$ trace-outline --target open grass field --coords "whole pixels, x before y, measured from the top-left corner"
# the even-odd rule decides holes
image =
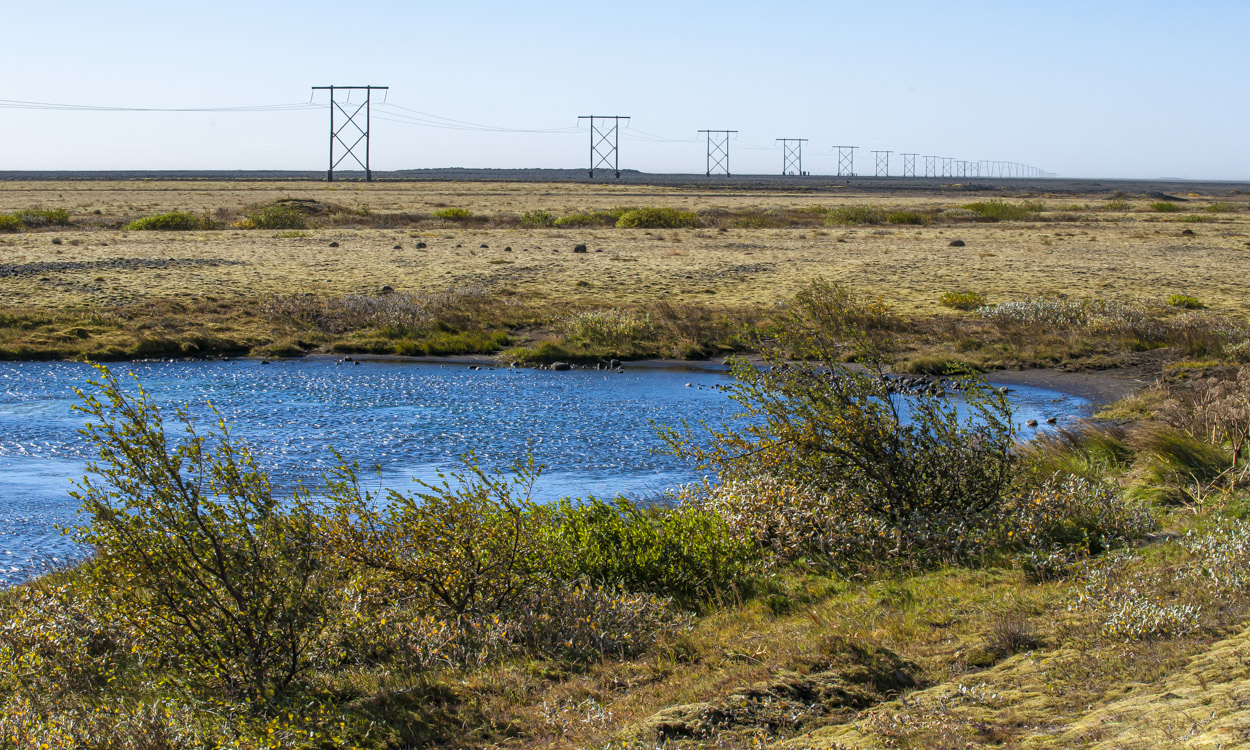
[[[951,321],[969,317],[953,310],[1041,297],[1156,307],[1178,294],[1214,314],[1243,322],[1250,311],[1250,276],[1235,272],[1250,260],[1250,200],[1233,189],[1201,194],[1047,194],[1037,186],[970,188],[958,185],[901,191],[826,186],[821,189],[558,183],[452,182],[373,183],[138,181],[15,181],[0,183],[0,352],[6,358],[188,356],[223,354],[288,355],[319,351],[431,354],[511,352],[512,357],[711,356],[744,348],[737,335],[817,277],[875,296],[912,321]],[[638,314],[658,326],[647,343],[570,338],[561,325],[571,313]],[[1058,362],[1099,347],[1068,345],[1024,352],[1016,345],[969,356],[980,367]],[[535,354],[535,343],[555,339],[560,347]],[[932,340],[931,331],[920,330],[914,341]]]
[[[0,235],[4,265],[69,264],[62,269],[5,274],[0,282],[6,304],[51,312],[71,306],[109,307],[174,300],[253,298],[276,294],[371,294],[388,285],[399,291],[437,291],[465,283],[557,302],[638,302],[663,299],[730,305],[765,305],[788,296],[813,277],[821,276],[881,294],[905,312],[939,312],[938,299],[947,291],[973,288],[994,302],[1044,294],[1132,299],[1188,293],[1228,312],[1250,313],[1250,278],[1234,271],[1250,261],[1250,200],[1187,195],[1175,213],[1151,210],[1157,200],[1129,198],[1109,211],[1103,197],[1047,199],[1043,193],[1017,197],[1041,203],[1034,221],[978,222],[958,208],[971,202],[1014,197],[954,191],[924,195],[801,193],[560,184],[430,183],[362,183],[25,182],[0,184],[0,214],[33,208],[65,208],[74,225]],[[557,217],[623,206],[658,206],[697,212],[704,228],[635,229],[516,226],[525,211],[547,211]],[[259,206],[291,198],[309,200],[347,212],[301,232],[230,229],[233,218]],[[929,225],[826,225],[822,209],[846,206],[938,213]],[[224,228],[190,232],[124,231],[131,220],[171,211],[210,216]],[[107,263],[135,259],[158,262],[155,268],[114,269]],[[451,207],[473,212],[468,220],[434,218],[433,213]],[[571,253],[578,242],[590,247],[587,255]]]

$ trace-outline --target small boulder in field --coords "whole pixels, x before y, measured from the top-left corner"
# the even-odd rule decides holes
[[[339,247],[339,243],[335,242],[331,242],[330,244],[329,242],[329,247],[334,248],[335,248]]]
[[[1181,232],[1181,235],[1186,236],[1194,236],[1195,232],[1191,229],[1186,229]]]
[[[419,242],[414,246],[418,249],[425,249],[428,245],[424,242]]]
[[[963,247],[967,244],[963,240],[959,239],[954,239],[949,244],[950,247]]]
[[[488,249],[490,245],[483,243],[481,245],[480,243],[480,248],[484,249]]]
[[[380,288],[380,292],[384,294],[388,294],[394,292],[394,288],[389,285],[385,285]]]
[[[395,250],[399,250],[402,249],[402,245],[397,244],[393,246],[394,251]]]
[[[571,369],[571,364],[563,362],[554,362],[550,365],[550,369],[558,371],[565,371]]]
[[[576,244],[573,250],[574,253],[587,253],[588,251],[586,244]]]

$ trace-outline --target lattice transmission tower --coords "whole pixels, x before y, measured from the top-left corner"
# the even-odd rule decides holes
[[[622,120],[628,121],[630,116],[616,116],[591,115],[587,116],[579,116],[578,120],[590,120],[590,158],[589,175],[592,179],[596,169],[602,167],[613,171],[616,178],[620,178],[619,159],[619,129]]]
[[[365,170],[365,181],[371,181],[370,155],[370,132],[371,92],[377,90],[386,91],[390,87],[384,86],[313,86],[313,90],[329,90],[330,129],[329,144],[329,165],[326,181],[333,181],[335,168],[349,157]],[[365,100],[349,112],[351,91],[365,90]],[[341,101],[336,97],[339,92],[346,92],[346,99]],[[363,162],[356,150],[363,145]],[[357,120],[363,114],[363,126]],[[338,155],[336,160],[336,143]]]
[[[714,170],[718,171],[723,170],[724,176],[730,176],[729,146],[730,136],[739,132],[735,130],[701,130],[697,132],[707,134],[707,169],[706,173],[709,177]]]
[[[802,144],[809,139],[803,138],[780,138],[775,139],[783,145],[783,166],[782,175],[796,174],[800,176],[804,175],[802,167]]]

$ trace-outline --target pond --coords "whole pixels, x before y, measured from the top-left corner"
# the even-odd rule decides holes
[[[358,462],[371,485],[405,489],[414,477],[431,482],[440,471],[456,470],[462,456],[472,450],[483,467],[503,469],[530,454],[547,468],[534,491],[538,500],[588,496],[653,498],[676,485],[699,478],[694,467],[660,452],[655,425],[723,421],[737,411],[721,387],[730,382],[726,369],[718,367],[652,367],[628,365],[623,373],[589,370],[558,371],[488,367],[473,370],[463,364],[371,361],[340,363],[326,357],[282,361],[144,362],[113,365],[119,375],[134,373],[160,405],[188,405],[193,415],[204,416],[206,399],[214,403],[235,434],[255,450],[278,491],[289,491],[299,479],[314,486],[322,472],[334,467],[333,449]],[[68,496],[72,480],[82,478],[92,451],[77,432],[87,419],[71,408],[79,402],[73,391],[95,374],[87,365],[61,362],[0,363],[0,587],[73,555],[76,549],[55,528],[74,521],[76,502]],[[1089,415],[1089,401],[1054,391],[1013,386],[1010,394],[1019,422],[1056,416],[1061,423]]]

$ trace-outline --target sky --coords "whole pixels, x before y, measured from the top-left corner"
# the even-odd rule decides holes
[[[181,169],[325,169],[330,116],[324,91],[313,97],[311,85],[389,85],[372,110],[371,166],[377,170],[442,167],[587,167],[589,136],[579,114],[630,115],[620,143],[620,167],[652,172],[702,173],[706,149],[698,129],[737,129],[729,150],[734,174],[781,172],[782,155],[775,138],[806,138],[803,168],[815,174],[837,173],[836,145],[858,145],[857,173],[872,174],[871,149],[892,150],[891,173],[901,173],[901,152],[1028,163],[1064,177],[1250,180],[1250,145],[1247,138],[1250,2],[1042,2],[705,2],[701,0],[374,2],[118,2],[9,3],[6,7],[0,100],[116,107],[201,108],[313,103],[320,106],[245,112],[124,112],[0,108],[0,170]],[[490,127],[470,130],[449,120]]]

